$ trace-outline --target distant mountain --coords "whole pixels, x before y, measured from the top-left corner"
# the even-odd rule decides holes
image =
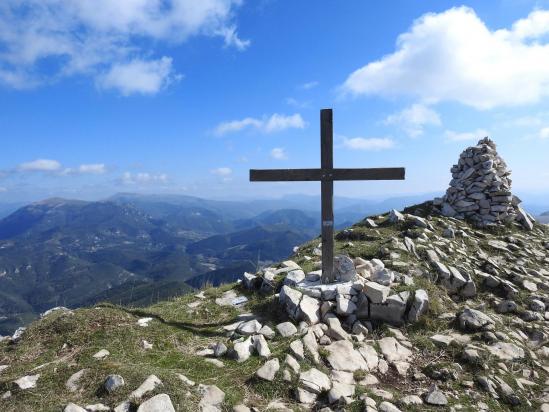
[[[549,211],[541,213],[541,216],[549,216]]]
[[[122,285],[128,281],[151,282],[173,280],[182,281],[202,272],[195,271],[196,262],[185,253],[185,246],[190,240],[171,231],[169,226],[139,210],[127,205],[118,205],[112,202],[88,202],[51,199],[23,207],[0,222],[0,313],[5,319],[0,324],[0,333],[10,329],[16,324],[54,306],[63,305],[74,307],[92,301],[104,291]]]
[[[251,228],[258,226],[285,226],[289,228],[293,228],[299,230],[304,230],[313,237],[319,232],[320,218],[318,213],[309,211],[305,211],[294,209],[282,209],[280,210],[272,210],[266,211],[252,218],[236,220],[233,225],[237,230],[241,230]]]
[[[244,260],[254,261],[258,260],[265,261],[274,261],[279,260],[292,253],[293,247],[298,245],[311,238],[307,233],[291,228],[285,225],[273,225],[271,226],[260,226],[228,234],[218,235],[193,243],[187,246],[187,250],[189,254],[205,257],[215,258],[226,263]]]
[[[244,270],[254,270],[256,266],[278,260],[292,253],[292,248],[318,234],[318,217],[316,213],[296,210],[275,210],[263,211],[257,206],[247,207],[245,203],[209,201],[196,198],[118,195],[108,201],[92,202],[54,198],[24,206],[0,221],[0,334],[12,332],[15,327],[34,318],[41,312],[58,305],[73,307],[92,304],[102,300],[133,305],[148,304],[152,301],[188,291],[205,283],[216,284],[232,280]]]

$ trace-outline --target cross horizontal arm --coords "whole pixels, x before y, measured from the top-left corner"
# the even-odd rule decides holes
[[[262,181],[266,182],[283,181],[320,181],[324,180],[328,181],[333,180],[403,180],[405,177],[405,168],[367,168],[365,169],[272,169],[260,170],[254,169],[250,170],[250,181]]]
[[[405,180],[405,168],[364,168],[362,169],[333,169],[333,180],[343,181],[344,180]]]
[[[264,170],[250,169],[250,181],[321,181],[322,169],[270,169]]]

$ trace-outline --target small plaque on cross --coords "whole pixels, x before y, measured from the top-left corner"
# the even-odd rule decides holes
[[[405,176],[405,168],[374,168],[352,169],[339,169],[333,168],[333,121],[331,109],[323,109],[320,114],[321,128],[321,169],[278,169],[260,170],[254,169],[250,170],[250,181],[272,182],[277,181],[321,181],[322,252],[322,283],[328,283],[334,282],[334,244],[333,187],[333,181],[354,180],[403,180]]]

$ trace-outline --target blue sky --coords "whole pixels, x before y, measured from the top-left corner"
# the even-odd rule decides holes
[[[406,166],[407,181],[337,183],[336,194],[358,198],[444,191],[450,179],[449,169],[463,149],[489,134],[513,171],[515,192],[527,198],[549,194],[549,1],[513,0],[466,2],[431,1],[409,2],[238,0],[3,0],[0,7],[0,201],[33,200],[51,196],[96,199],[118,192],[174,193],[227,198],[274,196],[290,193],[320,193],[317,183],[248,183],[248,168],[319,167],[319,109],[334,108],[335,167]]]

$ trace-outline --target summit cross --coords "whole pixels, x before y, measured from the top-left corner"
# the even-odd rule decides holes
[[[405,180],[405,168],[373,168],[345,169],[333,167],[333,124],[332,109],[322,109],[320,113],[321,133],[321,169],[272,169],[264,170],[250,169],[250,181],[254,182],[295,181],[321,181],[321,186],[322,272],[322,283],[334,282],[334,233],[333,194],[333,181],[365,180]]]

